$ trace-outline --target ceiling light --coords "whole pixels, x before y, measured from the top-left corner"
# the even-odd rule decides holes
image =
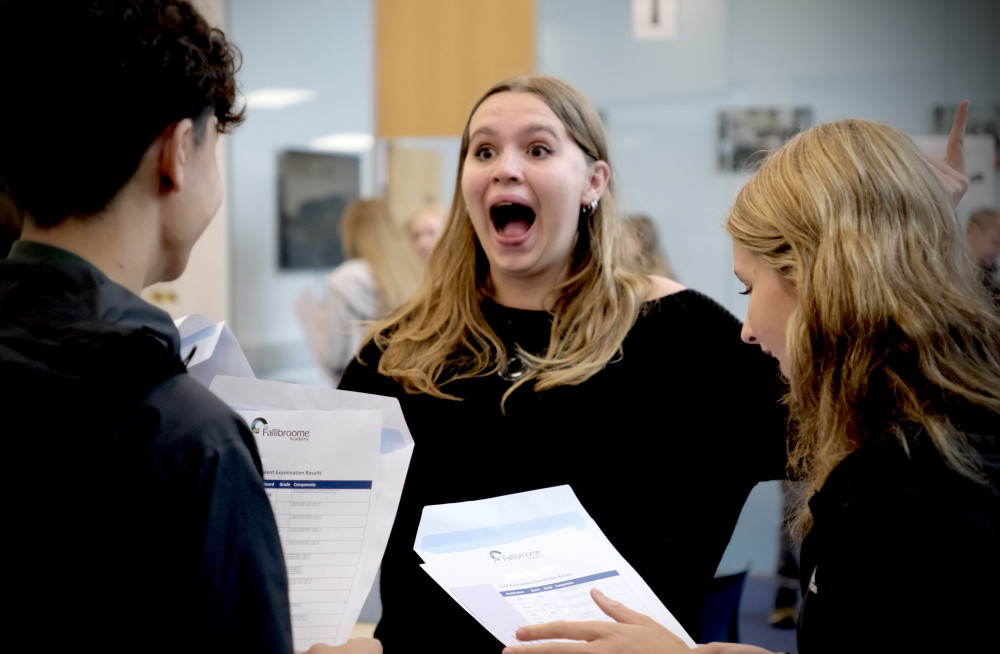
[[[283,109],[294,105],[313,100],[316,96],[316,91],[309,89],[263,88],[245,94],[247,106],[251,108],[266,109]]]
[[[309,143],[309,147],[314,150],[330,152],[350,152],[355,153],[370,150],[374,144],[374,138],[371,134],[361,133],[336,133],[312,139]]]

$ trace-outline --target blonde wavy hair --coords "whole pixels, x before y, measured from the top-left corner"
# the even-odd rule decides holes
[[[361,258],[369,263],[377,291],[379,303],[379,315],[383,315],[398,307],[414,294],[420,278],[420,268],[406,241],[401,229],[393,220],[387,204],[380,199],[366,199],[351,203],[343,212],[339,226],[344,253],[347,258]]]
[[[383,351],[377,372],[401,382],[407,393],[425,393],[442,398],[457,399],[443,389],[448,382],[496,373],[506,368],[509,354],[482,312],[482,302],[492,296],[488,261],[469,220],[461,187],[464,165],[469,148],[469,121],[461,138],[461,150],[453,200],[442,236],[428,262],[427,276],[415,296],[395,313],[376,324],[368,336]],[[646,277],[623,270],[622,221],[615,200],[615,183],[611,179],[595,211],[581,211],[578,234],[567,278],[552,291],[552,323],[548,351],[539,356],[519,350],[514,354],[528,364],[529,372],[515,382],[503,397],[502,403],[517,387],[532,381],[536,390],[582,383],[605,367],[621,350],[622,342],[638,316],[651,282]],[[561,80],[542,76],[510,78],[491,87],[473,106],[468,120],[488,97],[505,92],[534,93],[549,106],[590,161],[610,161],[603,126],[596,110],[584,96]]]
[[[725,225],[732,238],[794,284],[799,302],[787,325],[789,404],[795,430],[789,450],[790,471],[808,483],[804,499],[820,488],[836,464],[868,439],[891,433],[908,449],[908,437],[922,430],[951,467],[974,479],[981,479],[981,463],[950,416],[957,407],[1000,414],[1000,320],[987,303],[949,198],[917,147],[906,135],[886,126],[856,119],[817,126],[797,136],[770,157],[740,193]],[[796,522],[802,532],[812,524],[807,504],[802,504]]]

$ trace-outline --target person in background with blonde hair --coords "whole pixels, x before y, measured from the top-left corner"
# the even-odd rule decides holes
[[[412,214],[409,223],[409,234],[411,246],[421,262],[426,262],[442,233],[444,222],[443,210],[438,207],[425,207]]]
[[[1000,593],[1000,320],[982,291],[951,200],[912,140],[891,127],[861,120],[847,120],[814,127],[794,138],[768,159],[739,195],[725,226],[733,239],[735,271],[750,299],[741,337],[775,357],[789,384],[789,407],[795,428],[789,458],[791,470],[808,488],[796,522],[804,537],[801,556],[803,598],[798,637],[799,654],[859,652],[1000,652]],[[680,652],[689,649],[664,628],[618,604],[595,598],[618,623],[552,623],[520,629],[519,639],[566,638],[593,641],[514,647],[510,652],[540,654],[579,652]],[[949,159],[959,161],[966,103],[962,103],[951,138]],[[715,643],[697,648],[698,652],[763,653],[749,645]]]
[[[631,214],[624,219],[626,259],[636,271],[644,274],[668,277],[673,277],[660,247],[655,224],[648,216],[641,214]]]
[[[982,209],[971,214],[967,229],[967,241],[970,252],[980,267],[982,281],[998,310],[1000,310],[1000,269],[997,264],[1000,260],[1000,212],[993,209]]]
[[[393,221],[387,204],[378,198],[355,201],[344,210],[339,227],[346,261],[333,270],[326,279],[319,321],[320,332],[325,349],[320,355],[326,371],[336,385],[348,363],[356,353],[369,322],[383,316],[409,298],[420,279],[418,264],[407,246],[399,228]]]
[[[416,444],[382,568],[382,618],[376,632],[389,653],[410,651],[416,642],[447,651],[497,652],[501,645],[422,570],[412,546],[423,507],[568,484],[606,534],[687,629],[699,633],[703,601],[750,489],[760,480],[783,475],[785,426],[775,363],[738,339],[739,322],[714,301],[669,279],[634,272],[624,265],[623,230],[604,130],[596,110],[583,95],[558,78],[531,76],[505,80],[490,88],[473,107],[463,133],[454,200],[441,239],[429,258],[427,277],[412,300],[374,327],[358,358],[345,372],[340,388],[397,397]],[[649,517],[635,506],[654,498],[657,533],[636,533],[637,519]]]

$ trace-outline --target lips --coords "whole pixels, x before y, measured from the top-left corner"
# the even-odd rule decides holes
[[[502,201],[490,206],[490,218],[498,235],[503,238],[510,239],[516,239],[526,235],[534,223],[536,215],[534,210],[527,205],[511,201]]]

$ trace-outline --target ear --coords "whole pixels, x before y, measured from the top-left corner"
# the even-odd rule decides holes
[[[193,120],[186,118],[167,127],[161,135],[162,143],[160,153],[158,170],[161,192],[167,192],[179,190],[183,185],[186,160],[189,148],[193,146]]]
[[[606,188],[610,178],[610,167],[605,161],[600,160],[590,165],[589,177],[580,201],[580,205],[588,205],[596,200],[600,200]]]

